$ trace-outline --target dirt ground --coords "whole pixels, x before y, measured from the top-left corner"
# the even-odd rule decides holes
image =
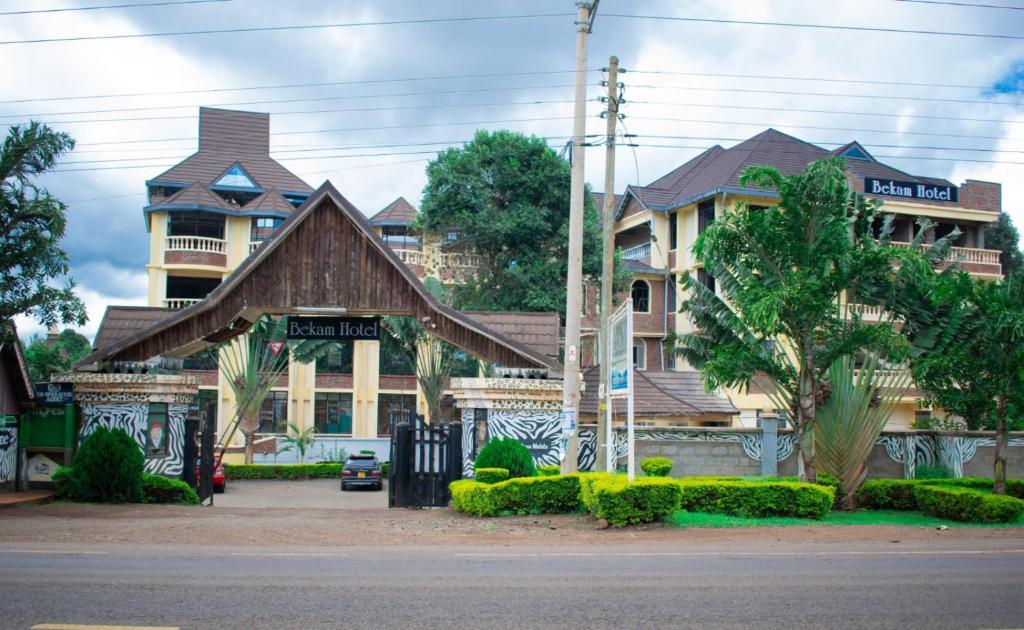
[[[328,547],[422,545],[521,545],[628,544],[632,543],[665,544],[780,542],[847,543],[855,542],[916,543],[986,541],[990,543],[1020,546],[1024,541],[1024,529],[959,528],[941,531],[931,528],[876,526],[825,526],[719,529],[679,529],[658,525],[596,531],[594,519],[588,515],[525,516],[484,519],[466,516],[446,509],[417,510],[357,507],[230,507],[231,486],[226,494],[216,496],[215,506],[103,505],[60,503],[32,505],[0,510],[0,543],[131,543],[146,544],[323,546]],[[353,493],[355,500],[386,500],[386,493]],[[269,494],[288,490],[284,487],[266,486]],[[243,505],[246,493],[236,492],[235,502]]]
[[[354,487],[342,493],[338,479],[314,479],[299,481],[229,481],[225,493],[215,495],[214,500],[215,507],[238,508],[316,508],[345,510],[375,508],[386,508],[388,503],[386,481],[383,489],[379,491],[366,487],[362,488]]]

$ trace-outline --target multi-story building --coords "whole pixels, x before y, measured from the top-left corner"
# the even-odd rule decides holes
[[[960,229],[953,251],[963,268],[978,277],[1001,278],[1000,251],[985,248],[985,228],[998,220],[1001,207],[1001,186],[996,183],[968,180],[959,187],[944,179],[912,175],[878,161],[856,141],[831,151],[770,129],[730,148],[714,146],[646,186],[630,186],[616,201],[615,240],[634,276],[631,290],[635,314],[634,360],[639,370],[692,370],[665,352],[664,341],[669,333],[690,332],[692,324],[676,313],[680,302],[679,279],[684,273],[696,274],[699,280],[714,290],[714,278],[703,270],[691,252],[695,240],[709,225],[744,201],[752,206],[770,206],[778,200],[775,191],[740,186],[739,177],[749,165],[772,166],[784,174],[800,173],[812,162],[835,155],[845,157],[848,178],[853,188],[883,203],[883,211],[895,215],[895,242],[910,244],[919,229],[915,221],[924,216],[934,224],[923,236],[926,244]],[[752,427],[759,413],[775,411],[769,399],[755,381],[748,391],[728,391],[729,397],[740,411],[740,424]],[[931,413],[917,407],[919,396],[913,390],[890,422],[890,428],[907,428],[913,423],[916,414]],[[863,307],[861,314],[866,321],[882,317],[878,309]],[[590,316],[591,330],[596,320]]]

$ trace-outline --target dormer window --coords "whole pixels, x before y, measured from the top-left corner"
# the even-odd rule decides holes
[[[235,164],[213,184],[216,186],[227,186],[235,188],[249,188],[254,189],[258,187],[239,164]]]

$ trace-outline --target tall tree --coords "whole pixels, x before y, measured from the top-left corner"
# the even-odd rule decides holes
[[[985,233],[985,248],[1001,251],[1000,259],[1003,274],[1008,275],[1021,270],[1024,265],[1024,256],[1020,248],[1020,235],[1010,216],[1003,211],[999,217],[999,221],[987,229]]]
[[[779,408],[787,409],[798,434],[797,449],[804,479],[816,480],[813,431],[818,406],[827,396],[827,371],[841,357],[854,356],[866,349],[877,350],[891,361],[900,362],[907,352],[907,343],[890,323],[863,324],[855,308],[842,308],[852,302],[878,299],[878,286],[889,281],[895,249],[887,245],[892,220],[884,221],[881,240],[872,234],[879,208],[849,187],[842,158],[835,157],[813,163],[801,174],[786,176],[769,167],[750,167],[741,175],[741,185],[778,191],[778,206],[755,210],[743,203],[714,223],[697,239],[693,252],[722,288],[718,296],[688,274],[682,282],[689,295],[679,311],[691,317],[698,331],[675,338],[675,351],[701,371],[709,388],[748,386],[755,373],[765,373],[775,385],[771,395]]]
[[[84,304],[74,293],[75,283],[68,278],[62,286],[54,286],[55,279],[66,277],[69,271],[69,258],[59,245],[66,228],[65,204],[36,184],[36,178],[53,167],[61,155],[74,148],[74,141],[68,134],[53,131],[41,123],[33,122],[26,125],[11,127],[0,149],[0,322],[19,314],[28,314],[47,327],[63,323],[84,324],[87,318]]]
[[[53,373],[67,371],[72,364],[89,353],[91,346],[87,338],[72,329],[65,329],[53,341],[38,334],[31,338],[25,347],[24,355],[31,379],[36,382],[48,381]]]
[[[988,424],[996,430],[994,461],[994,491],[1003,495],[1006,491],[1006,467],[1005,454],[1011,409],[1024,409],[1024,273],[1011,274],[1002,283],[971,279],[961,271],[958,281],[950,286],[937,286],[936,290],[954,291],[953,298],[961,300],[965,315],[955,342],[943,352],[914,359],[914,376],[918,385],[932,402],[949,412],[963,417],[970,428],[976,429]]]
[[[451,246],[464,249],[479,257],[483,262],[468,281],[452,289],[451,302],[460,309],[565,312],[565,280],[567,275],[570,168],[542,139],[508,131],[478,131],[473,141],[461,148],[450,148],[427,166],[428,183],[423,194],[420,224],[427,229],[457,236]],[[596,276],[602,270],[598,216],[587,194],[584,224],[584,273]]]

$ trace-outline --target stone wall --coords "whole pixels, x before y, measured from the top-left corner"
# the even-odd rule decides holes
[[[760,461],[749,458],[739,443],[688,442],[652,440],[637,440],[636,445],[636,455],[638,464],[644,458],[658,456],[673,460],[672,476],[701,476],[712,475],[731,476],[735,475],[748,476],[760,474]]]

